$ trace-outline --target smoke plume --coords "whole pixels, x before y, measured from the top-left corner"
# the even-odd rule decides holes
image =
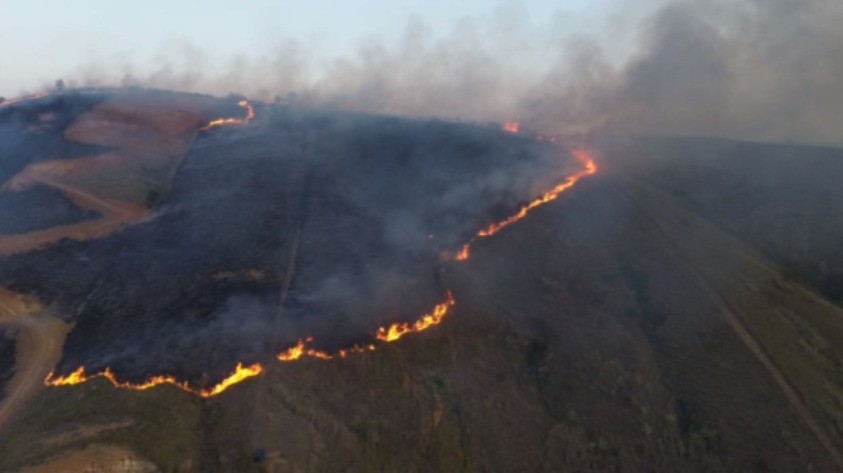
[[[194,45],[182,44],[155,59],[156,67],[93,61],[73,75],[76,85],[137,85],[224,94],[236,92],[263,99],[294,97],[299,101],[373,112],[499,121],[518,116],[528,127],[545,132],[568,132],[604,129],[636,133],[706,135],[763,140],[839,143],[843,125],[839,118],[843,105],[843,17],[843,4],[834,0],[726,0],[658,2],[641,0],[627,3],[612,14],[605,25],[630,34],[597,32],[566,37],[558,31],[570,31],[575,18],[563,15],[539,22],[531,21],[523,8],[509,3],[486,18],[464,18],[447,34],[436,38],[422,23],[411,19],[401,40],[392,42],[367,41],[351,57],[321,58],[309,46],[292,39],[281,39],[264,50],[227,59],[222,67],[216,56]]]

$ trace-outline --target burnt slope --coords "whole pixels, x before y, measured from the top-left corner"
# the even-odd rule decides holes
[[[96,441],[130,446],[164,470],[231,471],[418,471],[747,472],[836,471],[837,465],[762,359],[766,359],[794,390],[833,447],[841,444],[843,311],[793,279],[775,261],[689,206],[686,199],[655,186],[644,162],[635,174],[617,163],[628,157],[605,148],[601,172],[495,237],[475,243],[473,257],[465,263],[445,265],[439,276],[458,301],[454,314],[439,327],[377,351],[330,362],[314,359],[274,366],[259,382],[244,383],[216,398],[201,402],[169,386],[146,392],[114,390],[107,382],[94,381],[74,388],[47,390],[0,437],[0,468],[12,470],[59,451],[73,451]],[[128,418],[138,420],[137,428],[92,435],[83,440],[45,445],[34,440],[67,428]],[[761,359],[733,325],[736,319],[765,350]],[[265,463],[253,463],[250,455],[261,448],[267,452]],[[682,172],[681,153],[669,165]]]
[[[65,128],[81,115],[90,110],[93,105],[104,98],[104,94],[93,93],[81,94],[71,94],[52,96],[8,107],[0,108],[0,182],[4,183],[29,164],[50,159],[59,159],[95,153],[104,149],[100,147],[68,141],[63,135]]]
[[[15,363],[15,342],[10,330],[0,330],[0,392],[4,392],[7,383],[14,373]]]
[[[36,187],[20,192],[0,192],[0,234],[9,234],[24,233],[56,226],[74,223],[95,217],[94,213],[80,209],[72,204],[69,200],[53,189],[41,187]]]
[[[62,318],[75,323],[56,373],[65,374],[83,365],[90,373],[110,367],[121,378],[137,382],[155,374],[172,374],[198,385],[207,385],[227,376],[237,363],[267,359],[299,340],[313,335],[316,347],[330,350],[369,340],[377,328],[396,321],[412,321],[441,302],[445,289],[439,274],[442,257],[456,250],[477,228],[508,212],[568,172],[565,151],[491,128],[338,112],[265,106],[259,110],[260,120],[253,125],[200,132],[163,191],[152,200],[155,213],[108,236],[84,241],[65,239],[39,250],[15,254],[0,260],[0,284],[57,305]],[[48,213],[37,220],[46,226]]]

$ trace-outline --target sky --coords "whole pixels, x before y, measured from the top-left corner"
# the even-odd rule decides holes
[[[12,98],[49,89],[60,78],[69,86],[139,86],[218,95],[241,94],[258,101],[292,96],[299,103],[384,114],[487,122],[520,118],[523,128],[545,133],[584,133],[607,129],[623,132],[731,137],[743,139],[840,144],[843,133],[843,28],[843,2],[836,0],[340,0],[125,0],[0,0],[0,96]]]
[[[495,17],[553,28],[563,23],[571,31],[556,31],[562,35],[606,28],[610,9],[618,0],[519,0],[502,2],[475,0],[333,0],[240,0],[236,1],[162,0],[127,1],[99,0],[81,0],[70,2],[63,0],[0,0],[2,15],[0,34],[0,96],[12,97],[41,88],[59,78],[72,78],[87,66],[130,63],[139,68],[150,67],[170,50],[181,48],[198,48],[208,57],[222,61],[240,55],[254,56],[284,39],[291,39],[327,58],[350,56],[366,41],[396,42],[411,21],[423,24],[434,37],[447,34],[465,19],[485,20]]]

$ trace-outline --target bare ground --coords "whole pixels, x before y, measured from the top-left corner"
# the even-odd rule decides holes
[[[67,324],[40,308],[37,304],[4,288],[0,288],[0,324],[17,329],[16,337],[16,370],[6,388],[6,393],[0,404],[0,427],[16,414],[24,403],[31,398],[34,392],[43,387],[43,381],[60,358],[63,342],[70,328]]]

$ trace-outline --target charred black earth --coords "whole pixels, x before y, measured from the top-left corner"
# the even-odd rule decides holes
[[[516,210],[519,202],[552,185],[575,166],[560,148],[485,126],[405,119],[274,105],[256,105],[257,120],[249,124],[198,130],[194,123],[171,134],[157,113],[189,111],[207,122],[217,114],[243,115],[235,99],[215,99],[148,91],[96,92],[55,95],[0,111],[0,132],[4,137],[0,158],[5,183],[44,161],[71,170],[31,172],[33,184],[21,189],[6,186],[0,196],[1,231],[6,236],[74,224],[97,217],[90,209],[80,208],[63,185],[146,209],[148,213],[107,235],[91,239],[66,238],[0,258],[0,284],[54,306],[62,319],[73,324],[55,373],[64,375],[83,365],[89,373],[110,367],[122,380],[141,381],[154,374],[170,374],[199,386],[213,383],[230,373],[237,362],[258,362],[309,336],[317,349],[330,350],[369,341],[377,328],[394,322],[414,320],[441,302],[445,289],[439,275],[442,265],[477,229]],[[88,137],[84,121],[98,113],[94,131],[114,138]],[[164,148],[170,161],[163,165],[153,154]],[[171,150],[174,135],[185,139],[182,149]],[[139,180],[143,188],[126,196]]]

